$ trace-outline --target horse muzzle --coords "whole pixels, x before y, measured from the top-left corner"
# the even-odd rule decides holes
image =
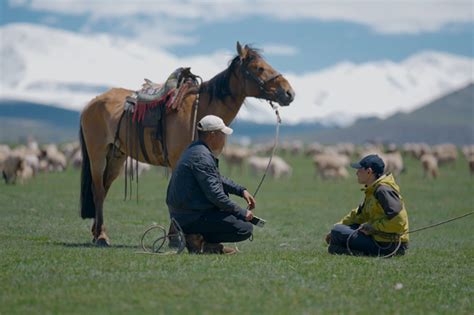
[[[284,89],[279,89],[276,96],[276,100],[279,104],[281,106],[287,106],[291,104],[294,100],[295,96],[295,93],[293,89],[290,88],[286,90]]]

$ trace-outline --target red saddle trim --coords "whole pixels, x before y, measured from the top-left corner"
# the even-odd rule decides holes
[[[140,101],[136,103],[134,114],[133,112],[132,120],[134,123],[143,121],[144,118],[147,112],[157,106],[164,106],[169,107],[171,103],[174,98],[175,89],[173,89],[169,91],[169,92],[159,99],[151,101]]]

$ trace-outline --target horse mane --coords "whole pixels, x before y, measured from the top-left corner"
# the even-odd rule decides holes
[[[218,74],[208,81],[203,84],[203,91],[208,93],[210,103],[215,98],[219,100],[224,100],[224,98],[228,96],[233,97],[232,93],[230,90],[230,79],[236,68],[240,66],[241,60],[239,55],[236,55],[229,63],[228,68]],[[247,54],[248,61],[258,58],[262,58],[259,49],[252,47],[247,46],[248,51]]]

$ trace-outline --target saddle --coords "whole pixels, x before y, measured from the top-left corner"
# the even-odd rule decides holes
[[[145,128],[153,128],[154,139],[160,142],[164,156],[165,164],[168,165],[168,157],[166,143],[166,120],[164,118],[167,112],[172,111],[179,111],[183,105],[183,99],[190,94],[198,94],[200,84],[199,77],[191,73],[190,68],[179,68],[170,74],[164,84],[157,84],[146,78],[141,89],[126,98],[124,106],[124,111],[118,127],[116,138],[117,138],[122,118],[126,115],[129,126],[136,126],[140,145],[143,156],[147,163],[150,163],[149,157],[146,150],[144,139],[144,132]]]

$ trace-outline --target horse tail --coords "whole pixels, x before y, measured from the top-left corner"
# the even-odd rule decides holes
[[[82,124],[80,127],[80,134],[79,136],[82,155],[81,178],[80,206],[80,211],[82,219],[91,218],[95,218],[96,210],[93,197],[92,186],[92,177],[91,173],[90,160],[88,154],[87,147],[84,138],[82,127]]]

